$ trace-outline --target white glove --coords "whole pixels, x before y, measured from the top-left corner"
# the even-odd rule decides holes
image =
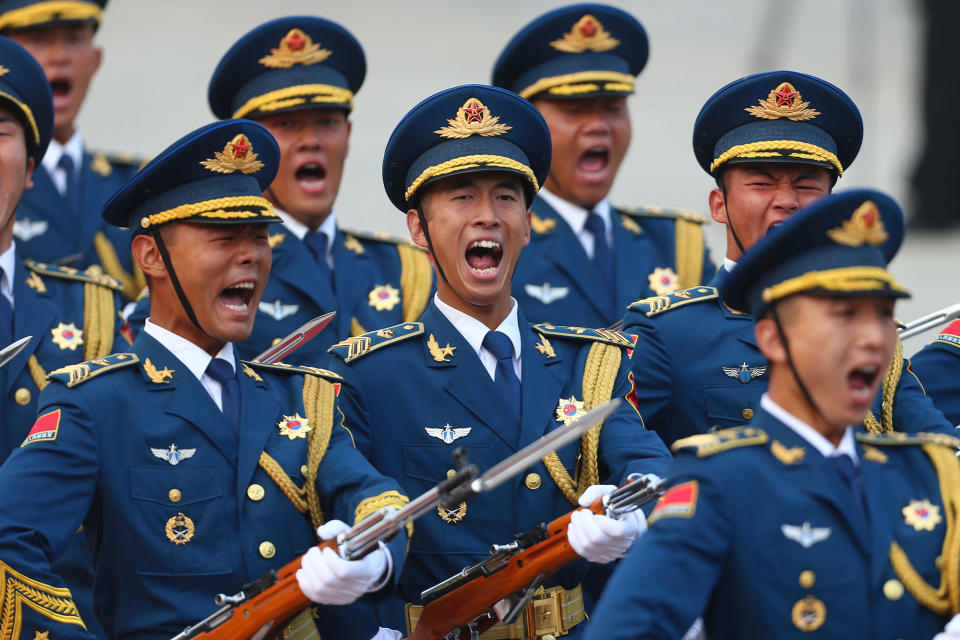
[[[960,640],[960,614],[956,614],[946,625],[943,632],[937,634],[932,640]]]
[[[320,549],[316,547],[311,548],[301,559],[301,568],[297,570],[296,576],[300,590],[310,600],[321,604],[342,605],[352,603],[364,594],[381,588],[389,578],[392,567],[392,560],[386,546],[381,542],[378,549],[358,560],[352,561],[343,560],[334,550],[328,548]],[[334,538],[340,533],[347,531],[349,527],[342,521],[332,520],[317,528],[317,535],[324,540]]]
[[[403,634],[399,631],[388,628],[383,628],[381,627],[375,635],[369,640],[400,640],[403,638]]]
[[[624,514],[618,521],[603,515],[597,516],[587,509],[572,512],[567,535],[570,545],[577,554],[592,562],[601,563],[609,563],[621,557],[628,550],[635,539],[647,529],[646,521],[640,509]],[[588,506],[598,498],[616,489],[615,485],[592,485],[585,490],[578,501],[581,506]]]

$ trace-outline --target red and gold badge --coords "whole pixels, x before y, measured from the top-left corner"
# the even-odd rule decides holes
[[[908,505],[902,508],[902,512],[905,518],[905,522],[917,531],[932,531],[943,519],[940,513],[940,507],[931,503],[927,498],[923,500],[911,500]]]
[[[257,172],[264,166],[263,162],[257,160],[258,154],[254,152],[252,144],[246,134],[240,133],[235,136],[225,144],[223,150],[214,152],[214,158],[201,161],[200,165],[212,172],[228,174],[238,171],[244,174],[249,174]]]
[[[22,447],[34,442],[47,441],[51,441],[56,440],[58,432],[61,414],[61,409],[56,410],[46,413],[38,417],[30,431],[21,445]]]
[[[302,417],[297,413],[293,416],[283,416],[284,419],[278,423],[280,436],[286,436],[291,440],[298,438],[306,438],[308,432],[312,430],[307,418]]]
[[[58,323],[57,327],[51,330],[52,337],[52,341],[63,350],[69,349],[73,351],[83,344],[83,331],[78,329],[73,323],[66,324],[64,323]]]
[[[699,490],[698,481],[692,480],[677,485],[666,491],[659,501],[648,519],[650,526],[659,519],[672,517],[691,518],[695,514]]]
[[[648,275],[648,281],[651,290],[658,295],[667,295],[679,290],[679,278],[672,268],[668,267],[666,268],[655,268],[653,272]]]
[[[368,294],[369,303],[376,311],[392,310],[400,301],[399,290],[393,287],[389,284],[375,286]]]
[[[584,412],[584,403],[573,396],[566,399],[561,398],[558,402],[555,414],[556,420],[566,425],[579,418]]]

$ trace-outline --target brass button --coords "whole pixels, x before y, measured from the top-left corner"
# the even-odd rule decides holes
[[[265,491],[262,485],[255,483],[249,486],[247,490],[247,495],[250,499],[254,501],[258,501],[262,500],[265,494]]]
[[[304,477],[306,477],[308,469],[307,465],[301,465],[300,469],[301,473]]]
[[[542,481],[540,475],[536,473],[529,473],[525,478],[525,485],[528,489],[533,490],[539,489],[542,484]]]
[[[754,412],[751,408],[746,408],[742,410],[741,414],[744,419],[749,420],[754,416]]]
[[[273,543],[269,541],[265,541],[260,543],[259,548],[259,552],[262,557],[266,559],[272,558],[276,554],[276,549]]]
[[[170,501],[175,503],[180,501],[182,498],[182,492],[176,488],[172,488],[168,493],[168,497]]]
[[[898,579],[890,579],[883,584],[883,593],[889,600],[894,601],[898,600],[904,595],[904,586]]]
[[[808,589],[814,586],[816,578],[814,572],[809,570],[805,570],[800,573],[798,580],[799,584],[804,588]]]
[[[449,478],[455,476],[457,472],[453,469],[449,469],[446,473],[446,477]]]
[[[278,338],[274,338],[271,344],[271,346],[274,346],[280,342],[283,338],[281,337],[276,337]]]
[[[30,403],[32,396],[30,390],[24,387],[19,387],[15,392],[14,397],[17,404],[24,406]]]

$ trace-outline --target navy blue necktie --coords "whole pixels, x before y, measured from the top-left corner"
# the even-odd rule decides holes
[[[856,468],[850,456],[843,454],[827,457],[831,464],[841,477],[860,513],[865,515],[864,503],[861,486]]]
[[[484,338],[482,346],[497,358],[494,381],[494,385],[504,399],[519,424],[521,418],[521,385],[514,368],[513,361],[513,344],[507,335],[498,331],[489,331]]]
[[[325,233],[318,231],[310,231],[304,237],[304,241],[307,246],[312,252],[321,272],[330,286],[334,289],[334,284],[332,275],[332,271],[327,260],[327,251],[329,239]]]
[[[240,410],[239,388],[237,378],[233,368],[229,362],[220,358],[213,358],[206,369],[206,374],[221,384],[221,405],[225,420],[230,426],[234,433],[239,433],[239,416]]]
[[[15,334],[13,325],[14,317],[13,306],[7,296],[0,292],[0,348],[4,347],[11,343]],[[1,267],[0,270],[0,282],[2,282],[5,272]],[[10,279],[12,284],[12,274],[6,274]]]
[[[590,211],[586,219],[585,228],[594,236],[594,244],[593,261],[604,280],[613,287],[614,281],[614,257],[607,239],[606,226],[602,217],[594,211]]]
[[[57,166],[65,172],[66,177],[64,194],[64,198],[72,208],[72,212],[76,214],[80,213],[79,190],[74,169],[75,167],[73,160],[66,152],[62,154]]]

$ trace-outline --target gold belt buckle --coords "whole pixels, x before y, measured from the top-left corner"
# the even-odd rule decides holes
[[[528,635],[529,640],[540,637],[544,640],[551,640],[556,637],[569,634],[563,615],[563,597],[565,588],[558,586],[547,589],[541,588],[538,593],[528,605],[527,614],[527,620],[532,620],[533,628]]]

